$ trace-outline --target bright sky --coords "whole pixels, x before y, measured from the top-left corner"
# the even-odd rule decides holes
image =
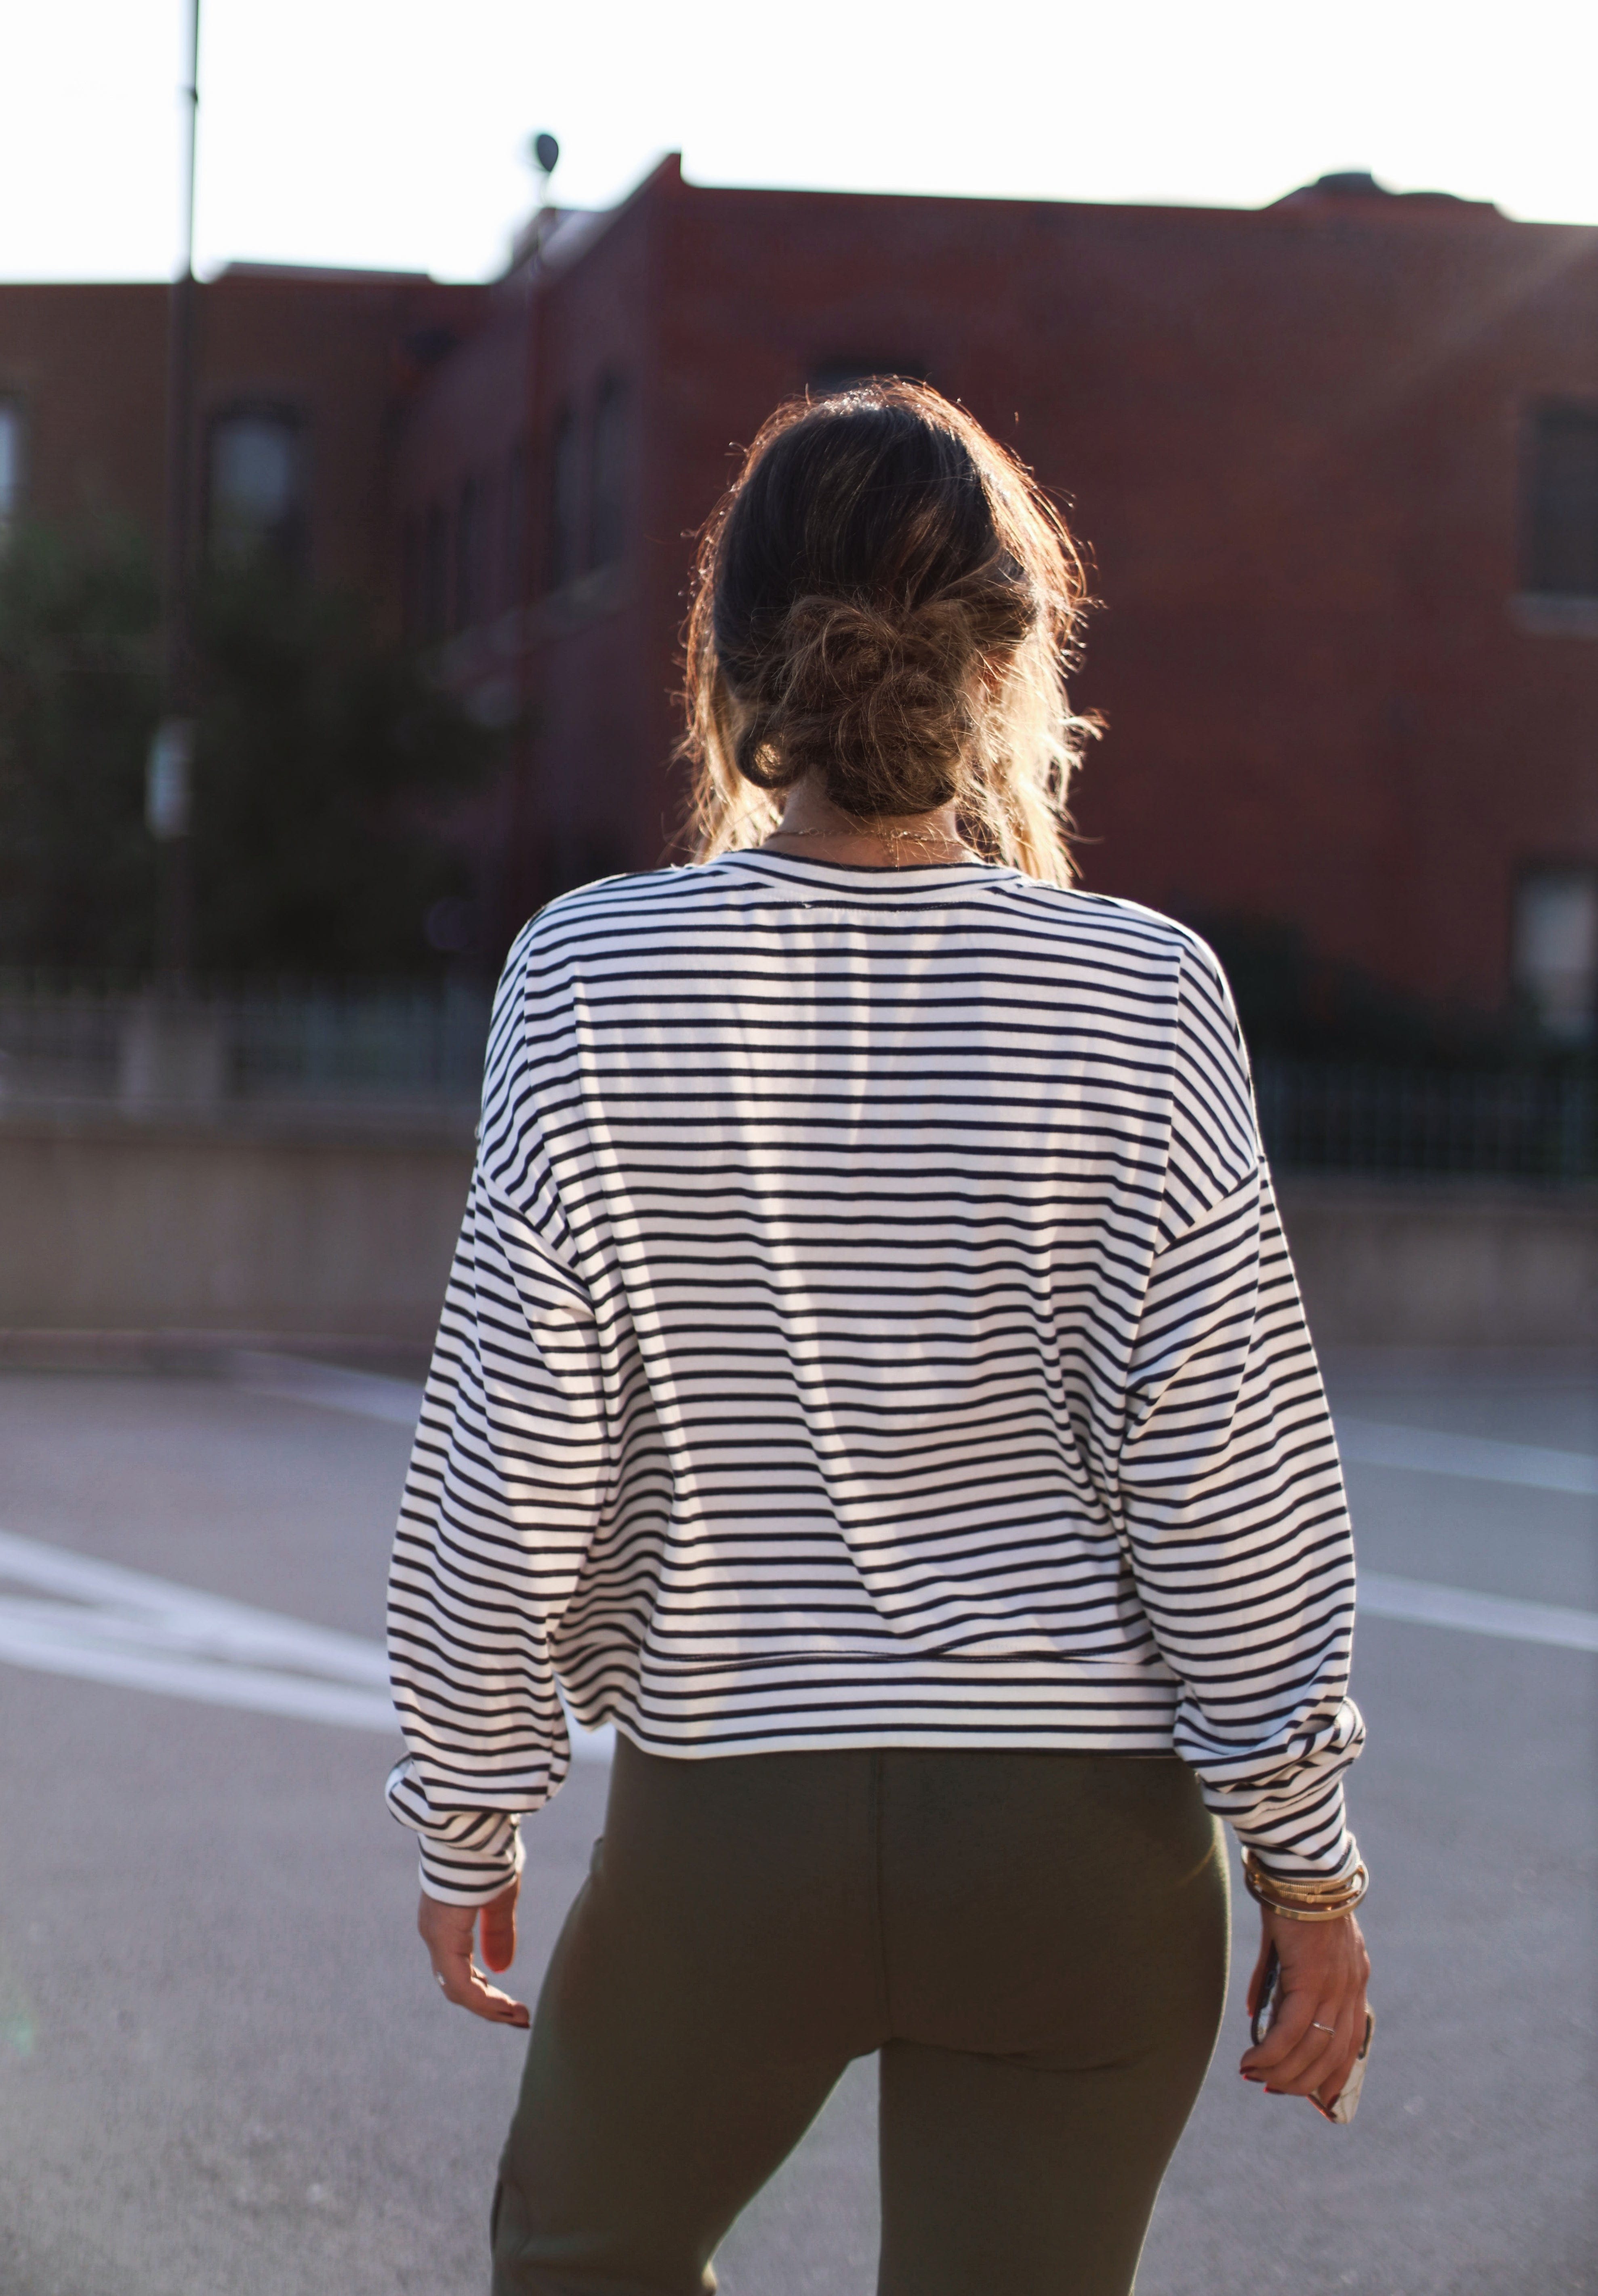
[[[1592,0],[204,0],[198,268],[241,258],[430,270],[448,279],[490,275],[532,198],[526,138],[547,127],[563,145],[553,195],[566,206],[609,205],[672,147],[695,181],[1060,199],[1257,206],[1327,170],[1367,167],[1395,189],[1436,188],[1490,199],[1521,217],[1598,223],[1598,8]],[[168,272],[176,243],[178,86],[187,0],[7,0],[0,94],[0,279],[157,277]]]

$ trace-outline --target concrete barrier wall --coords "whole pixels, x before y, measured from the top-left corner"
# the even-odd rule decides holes
[[[14,1332],[164,1331],[427,1342],[434,1330],[471,1174],[471,1143],[459,1131],[397,1121],[386,1128],[160,1125],[105,1119],[0,1125],[0,1329]]]
[[[1438,1181],[1364,1182],[1288,1179],[1280,1187],[1282,1211],[1313,1330],[1319,1344],[1469,1348],[1589,1347],[1598,1339],[1598,1193],[1587,1188],[1539,1190]]]
[[[461,1130],[395,1118],[362,1123],[161,1124],[79,1117],[0,1124],[0,1333],[173,1332],[339,1339],[424,1347],[433,1332],[470,1175],[471,1144]],[[1282,1201],[1314,1328],[1321,1343],[1455,1347],[1589,1346],[1598,1340],[1598,1193],[1449,1185],[1285,1180]]]

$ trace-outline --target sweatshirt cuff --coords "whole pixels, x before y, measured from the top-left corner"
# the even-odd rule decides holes
[[[520,1874],[526,1856],[516,1814],[490,1811],[459,1814],[472,1828],[463,1838],[445,1839],[425,1836],[420,1838],[420,1876],[422,1891],[436,1901],[459,1906],[481,1906],[495,1899]]]
[[[1235,1828],[1241,1846],[1251,1851],[1261,1872],[1284,1881],[1340,1881],[1352,1874],[1359,1862],[1357,1844],[1348,1824],[1340,1776],[1308,1807],[1274,1816],[1269,1821],[1238,1824]]]
[[[488,1904],[520,1875],[524,1857],[518,1812],[499,1808],[433,1809],[414,1757],[407,1756],[396,1764],[387,1781],[386,1800],[391,1815],[420,1838],[422,1886],[426,1895],[441,1903],[471,1906]]]

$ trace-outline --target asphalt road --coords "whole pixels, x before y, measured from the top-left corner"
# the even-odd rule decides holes
[[[16,2296],[481,2296],[487,2202],[522,2045],[443,2005],[414,1936],[414,1859],[379,1800],[389,1753],[370,1663],[406,1432],[392,1388],[321,1389],[257,1364],[251,1387],[214,1379],[11,1374],[0,1387],[0,2292]],[[1368,1905],[1381,2036],[1358,2123],[1346,2132],[1237,2079],[1243,2018],[1234,2002],[1211,2078],[1162,2194],[1139,2287],[1143,2296],[1228,2296],[1243,2288],[1315,2296],[1553,2296],[1598,2289],[1598,2149],[1593,2145],[1598,1822],[1598,1367],[1504,1364],[1484,1372],[1393,1361],[1333,1366],[1364,1562],[1387,1612],[1361,1624],[1356,1676],[1372,1742],[1355,1779],[1356,1824],[1377,1881]],[[869,2296],[875,2273],[872,2066],[846,2079],[803,2146],[731,2234],[718,2263],[727,2296]],[[530,1828],[519,1984],[530,1993],[602,1822],[605,1767],[590,1759]],[[1412,1622],[1438,1587],[1475,1597],[1468,1628]],[[1247,1975],[1253,1909],[1239,1896],[1237,1984]],[[1438,1472],[1431,1436],[1454,1440],[1470,1472]]]

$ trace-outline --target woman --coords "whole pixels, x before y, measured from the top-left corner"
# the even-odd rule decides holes
[[[1284,1980],[1278,2018],[1242,2070],[1277,2092],[1335,2100],[1360,2046],[1366,1962],[1352,1908],[1364,1882],[1340,1787],[1362,1730],[1347,1694],[1353,1562],[1334,1441],[1259,1145],[1238,1025],[1215,960],[1189,931],[1142,908],[1070,890],[1060,808],[1077,738],[1061,680],[1083,590],[1069,542],[1023,470],[930,390],[895,382],[778,412],[706,535],[689,636],[690,747],[699,770],[699,865],[587,886],[544,909],[512,948],[495,1008],[477,1169],[418,1436],[393,1567],[390,1645],[408,1755],[390,1782],[390,1807],[422,1837],[422,1932],[448,1999],[512,2025],[528,2014],[471,1966],[474,1924],[490,1970],[512,1957],[520,1819],[555,1792],[570,1759],[563,1709],[619,1731],[605,1832],[545,1978],[494,2209],[495,2291],[675,2296],[715,2286],[709,2259],[735,2214],[798,2141],[851,2057],[881,2052],[882,2290],[891,2296],[1125,2296],[1160,2177],[1208,2065],[1225,1996],[1228,1895],[1217,1816],[1236,1828]]]

